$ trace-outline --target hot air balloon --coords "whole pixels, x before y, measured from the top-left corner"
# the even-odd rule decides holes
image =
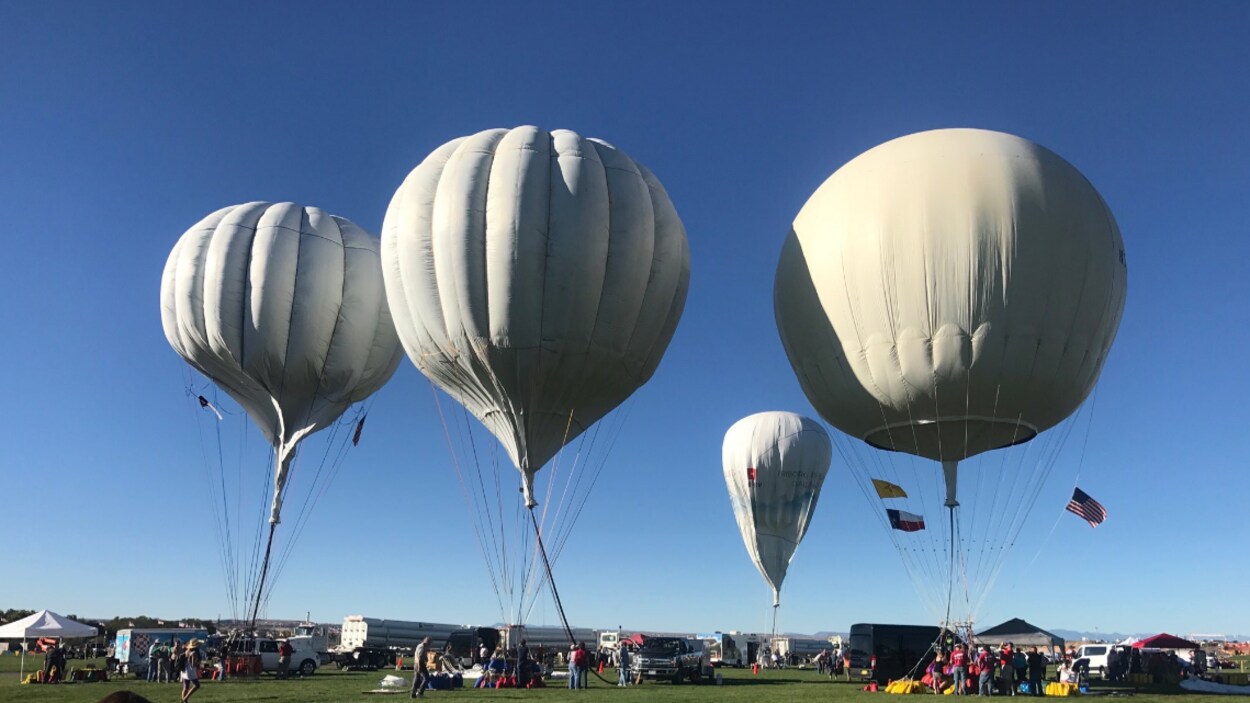
[[[803,206],[784,245],[776,275],[774,303],[777,325],[786,353],[806,395],[824,419],[847,434],[877,448],[940,461],[954,534],[960,462],[985,452],[1027,442],[1070,416],[1092,391],[1115,337],[1125,302],[1127,272],[1122,238],[1110,211],[1094,187],[1068,162],[1041,146],[1010,134],[974,129],[944,129],[905,136],[873,148],[836,171]]]
[[[432,153],[408,175],[388,206],[382,232],[382,255],[387,294],[399,336],[410,359],[430,381],[459,402],[491,431],[520,473],[522,493],[531,513],[537,503],[533,477],[564,446],[625,400],[652,376],[675,330],[685,302],[689,275],[689,251],[684,229],[661,183],[644,167],[610,144],[568,131],[523,127],[488,130],[449,142]]]
[[[739,420],[726,433],[722,449],[723,469],[732,507],[750,558],[772,590],[774,609],[779,605],[779,593],[794,553],[806,533],[831,461],[832,447],[827,433],[817,421],[792,413],[775,411],[758,413]]]
[[[269,546],[280,517],[291,464],[302,439],[333,423],[347,408],[371,395],[392,376],[402,355],[385,299],[377,239],[346,219],[291,203],[255,202],[219,209],[188,230],[176,243],[165,265],[161,288],[161,312],[166,338],[177,353],[239,403],[273,446],[275,460]],[[263,572],[257,588],[257,608],[268,563],[268,547]]]

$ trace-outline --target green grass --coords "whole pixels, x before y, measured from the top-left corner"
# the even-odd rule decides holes
[[[617,701],[645,701],[718,703],[724,701],[747,703],[803,703],[807,701],[827,703],[832,699],[849,703],[887,703],[886,693],[863,693],[859,683],[831,682],[812,671],[767,671],[756,677],[747,670],[721,670],[726,680],[723,686],[651,683],[623,690],[592,677],[590,690],[572,691],[557,687],[535,690],[480,690],[434,691],[427,696],[427,700],[474,700]],[[266,676],[257,681],[204,682],[193,702],[254,701],[268,703],[339,703],[345,701],[407,701],[407,696],[367,695],[362,692],[375,688],[386,672],[339,672],[330,667],[307,679],[278,681]],[[178,701],[181,688],[176,684],[152,684],[132,679],[95,684],[41,685],[18,685],[17,657],[0,656],[0,703],[48,702],[94,703],[115,690],[132,690],[157,703]],[[1201,697],[1164,689],[1135,692],[1133,703],[1198,703]],[[41,667],[42,658],[30,657],[27,669]],[[615,671],[608,669],[604,677],[615,683]],[[1095,691],[1106,689],[1095,683]],[[70,662],[79,668],[84,662]],[[411,672],[401,672],[406,678]]]

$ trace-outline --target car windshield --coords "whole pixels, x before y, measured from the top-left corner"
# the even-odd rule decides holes
[[[650,653],[657,653],[674,654],[678,652],[680,648],[680,641],[673,639],[650,638],[646,640],[643,648]]]

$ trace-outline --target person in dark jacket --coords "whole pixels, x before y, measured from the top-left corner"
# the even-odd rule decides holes
[[[1044,686],[1043,682],[1047,666],[1047,662],[1044,656],[1038,652],[1037,647],[1032,647],[1027,657],[1027,665],[1031,696],[1040,696],[1044,695]]]
[[[524,688],[528,685],[530,677],[530,655],[527,640],[522,639],[517,649],[517,688]]]
[[[52,683],[53,670],[55,666],[55,646],[51,645],[44,646],[44,661],[42,681],[45,683]]]

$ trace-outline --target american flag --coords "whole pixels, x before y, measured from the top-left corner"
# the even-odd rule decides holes
[[[1075,514],[1085,520],[1091,527],[1095,527],[1106,519],[1107,511],[1103,506],[1079,488],[1075,488],[1073,495],[1065,510]]]

